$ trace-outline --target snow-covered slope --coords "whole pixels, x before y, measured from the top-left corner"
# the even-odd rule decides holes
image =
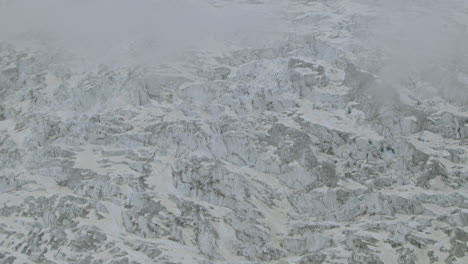
[[[466,50],[468,6],[464,1],[449,0],[445,5],[430,0],[408,1],[327,0],[286,0],[282,1],[236,1],[237,10],[283,10],[277,18],[260,20],[261,31],[246,29],[255,26],[254,20],[239,28],[224,42],[219,38],[194,50],[184,46],[184,55],[165,59],[161,64],[139,58],[160,54],[157,47],[136,42],[134,49],[114,49],[111,53],[120,63],[91,67],[95,62],[81,60],[76,54],[51,47],[57,43],[32,46],[15,38],[0,45],[0,263],[204,263],[468,263],[468,67]],[[234,1],[207,1],[206,5],[226,11]],[[265,21],[275,21],[275,26],[267,29]],[[426,34],[420,24],[432,27]],[[140,59],[125,62],[129,55]],[[143,49],[144,54],[131,53]]]

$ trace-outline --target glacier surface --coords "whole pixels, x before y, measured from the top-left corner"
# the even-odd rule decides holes
[[[91,34],[95,43],[108,39],[101,47],[91,43],[86,52],[67,42],[86,44],[87,31],[77,31],[74,39],[68,37],[74,25],[29,24],[44,17],[10,14],[11,21],[25,21],[0,27],[4,42],[0,45],[0,263],[74,263],[78,264],[213,263],[302,263],[468,263],[468,59],[468,4],[463,1],[381,1],[357,0],[213,1],[176,1],[201,8],[175,6],[155,13],[173,12],[174,17],[151,20],[149,11],[133,24],[117,26],[136,34],[100,36],[98,32],[110,30],[104,23]],[[146,21],[170,23],[150,32],[165,35],[166,44],[152,41],[141,27]],[[1,14],[22,8],[9,1],[0,1]],[[196,24],[201,28],[193,31],[183,23],[203,16],[208,18]],[[108,20],[117,22],[126,9],[122,8]],[[126,7],[150,2],[141,0],[121,5]],[[51,0],[37,5],[38,10],[46,10]],[[75,23],[84,18],[77,16],[70,19]]]

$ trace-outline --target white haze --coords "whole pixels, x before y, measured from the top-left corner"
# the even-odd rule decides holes
[[[0,0],[0,41],[16,42],[25,45],[31,45],[31,40],[39,41],[46,46],[65,50],[89,60],[108,63],[135,63],[164,61],[191,50],[210,51],[218,51],[230,46],[246,46],[267,44],[282,32],[282,11],[271,2],[267,5],[251,3],[247,1],[224,1],[196,0]],[[395,85],[412,78],[421,78],[430,82],[441,91],[450,95],[463,103],[468,99],[468,82],[465,86],[460,80],[468,80],[468,28],[468,0],[354,0],[377,8],[376,20],[366,25],[370,38],[366,39],[372,50],[377,50],[384,54],[380,69],[370,69],[388,83]],[[287,0],[277,1],[284,6]]]
[[[431,0],[383,0],[373,2],[379,6],[376,22],[369,25],[371,37],[366,41],[370,41],[371,48],[380,51],[385,57],[377,73],[385,82],[393,85],[413,79],[420,79],[431,83],[432,88],[460,104],[468,105],[468,83],[463,83],[464,76],[468,77],[468,27],[468,0],[445,0],[441,1]],[[420,92],[428,92],[430,88],[420,89]]]
[[[273,36],[278,27],[278,10],[254,4],[239,4],[229,0],[222,6],[216,6],[205,0],[13,0],[0,0],[0,41],[14,42],[24,45],[37,45],[37,41],[50,47],[63,49],[87,59],[102,62],[125,62],[139,60],[146,61],[168,59],[190,50],[215,50],[230,45],[257,45]]]

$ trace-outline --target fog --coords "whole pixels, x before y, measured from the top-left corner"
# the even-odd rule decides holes
[[[103,62],[125,62],[139,60],[147,61],[168,59],[190,50],[218,50],[231,45],[261,45],[260,41],[267,41],[279,27],[277,9],[251,4],[237,4],[233,1],[227,1],[222,6],[212,4],[207,0],[36,0],[0,0],[0,41],[14,42],[19,45],[32,46],[39,44],[68,51],[87,59]]]
[[[368,41],[372,49],[379,51],[383,59],[377,73],[385,82],[395,86],[399,84],[411,82],[418,79],[430,84],[418,91],[422,93],[428,93],[428,96],[432,96],[434,92],[441,92],[450,99],[461,104],[468,105],[468,84],[465,79],[468,75],[468,1],[450,0],[439,1],[433,0],[382,0],[376,2],[379,6],[376,20],[369,27]]]
[[[109,63],[130,63],[159,62],[169,60],[188,51],[206,51],[215,52],[227,49],[231,46],[256,46],[267,45],[281,35],[283,22],[282,10],[275,5],[284,1],[274,1],[258,4],[253,1],[217,1],[205,0],[0,0],[0,41],[14,42],[19,46],[36,47],[42,45],[66,51],[90,61]],[[369,70],[377,73],[383,80],[395,86],[410,79],[423,79],[428,81],[439,90],[461,98],[468,94],[468,28],[468,0],[349,0],[360,2],[373,7],[377,12],[371,22],[363,25],[368,32],[362,40],[372,51],[377,51],[376,60],[380,61],[380,66]],[[337,0],[324,0],[324,2],[340,2]]]

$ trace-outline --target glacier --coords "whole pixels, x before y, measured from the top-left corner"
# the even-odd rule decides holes
[[[64,32],[55,35],[11,34],[28,29],[29,24],[0,26],[4,39],[0,46],[0,263],[74,263],[78,264],[197,263],[203,264],[226,263],[302,263],[468,263],[468,55],[464,44],[468,44],[468,5],[465,1],[450,0],[442,3],[432,0],[395,1],[339,0],[232,1],[200,1],[201,9],[166,9],[180,14],[168,24],[184,16],[211,17],[198,24],[202,30],[193,31],[178,24],[162,50],[140,28],[136,35],[120,35],[109,40],[116,46],[92,49],[84,53],[71,44],[53,40],[67,38]],[[9,1],[0,2],[0,8],[7,13]],[[145,18],[126,29],[132,29],[149,18]],[[183,43],[168,49],[175,40]],[[242,21],[248,9],[250,19]],[[104,40],[95,33],[96,43]]]

